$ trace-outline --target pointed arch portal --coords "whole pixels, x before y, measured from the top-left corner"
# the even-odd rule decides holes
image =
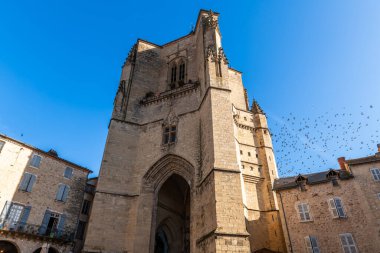
[[[190,241],[190,188],[187,182],[180,176],[176,174],[174,174],[168,178],[159,190],[156,209],[156,213],[155,246],[154,253],[178,253],[176,252],[186,253],[190,251],[189,247]]]
[[[151,228],[151,241],[150,252],[155,253],[186,253],[190,252],[190,230],[191,190],[194,180],[195,170],[191,163],[181,157],[171,154],[163,157],[152,166],[145,175],[143,181],[143,187],[142,191],[147,193],[151,192],[150,196],[154,197],[152,213]]]

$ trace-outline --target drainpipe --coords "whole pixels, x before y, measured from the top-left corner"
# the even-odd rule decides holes
[[[283,210],[284,218],[286,229],[288,235],[290,247],[290,252],[293,253],[293,249],[291,240],[289,231],[287,222],[286,218],[285,211],[283,204],[281,192],[279,191],[280,200],[282,209]]]

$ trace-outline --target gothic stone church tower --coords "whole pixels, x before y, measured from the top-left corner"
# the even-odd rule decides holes
[[[250,110],[242,80],[241,72],[230,68],[221,43],[221,36],[218,20],[219,14],[202,10],[199,14],[195,30],[187,35],[161,46],[140,39],[133,47],[122,69],[121,79],[114,103],[114,109],[111,121],[84,249],[85,252],[141,253],[230,252],[263,252],[267,249],[277,252],[284,252],[276,198],[272,190],[272,183],[277,174],[271,139],[268,129],[265,115],[256,102]]]

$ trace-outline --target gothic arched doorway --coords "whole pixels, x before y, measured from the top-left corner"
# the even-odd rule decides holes
[[[159,190],[158,195],[156,214],[155,244],[154,253],[186,253],[190,252],[190,188],[188,183],[179,175],[174,174],[168,178]]]
[[[12,243],[8,241],[0,241],[0,252],[3,253],[17,253],[19,252],[16,246]]]

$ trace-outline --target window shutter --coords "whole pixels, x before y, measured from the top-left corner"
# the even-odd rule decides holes
[[[300,217],[301,221],[304,221],[305,220],[305,216],[303,210],[303,204],[298,204],[298,210]]]
[[[62,197],[62,201],[66,201],[70,188],[69,186],[65,185],[64,187],[64,191]]]
[[[34,184],[36,180],[36,176],[31,174],[30,173],[30,177],[29,184],[28,183],[27,187],[26,191],[29,192],[31,192]]]
[[[63,234],[63,230],[65,222],[66,216],[67,215],[63,214],[60,217],[59,222],[57,228],[59,237],[60,236]]]
[[[332,216],[334,217],[332,218],[336,218],[338,217],[338,213],[336,208],[334,199],[329,199],[328,202]]]
[[[339,217],[344,217],[346,216],[344,211],[341,199],[337,198],[334,198],[335,206]]]
[[[309,205],[308,204],[304,204],[304,208],[305,218],[307,220],[311,220],[309,208]]]
[[[31,210],[31,206],[25,206],[23,210],[23,212],[19,222],[19,229],[23,230],[25,226]]]
[[[46,232],[47,227],[49,220],[51,216],[51,214],[50,210],[46,210],[45,213],[44,217],[43,218],[42,223],[39,229],[39,233],[40,235],[44,235]]]
[[[31,163],[32,166],[38,168],[40,167],[41,157],[37,155],[33,155]]]
[[[25,191],[27,190],[28,184],[28,183],[30,179],[31,174],[27,173],[24,173],[19,189]]]
[[[313,253],[313,250],[311,242],[309,236],[305,236],[307,237],[304,237],[306,249],[307,253]]]
[[[380,170],[377,168],[372,168],[371,171],[373,177],[375,181],[379,181],[380,179]]]
[[[8,214],[12,202],[10,201],[6,201],[6,202],[3,209],[1,214],[0,217],[0,228],[2,228],[5,221],[6,217]]]
[[[316,237],[314,236],[310,236],[310,240],[313,251],[313,253],[320,253],[319,247],[317,241]]]
[[[64,185],[60,184],[56,195],[56,200],[62,200],[64,191],[64,187],[65,187]]]

